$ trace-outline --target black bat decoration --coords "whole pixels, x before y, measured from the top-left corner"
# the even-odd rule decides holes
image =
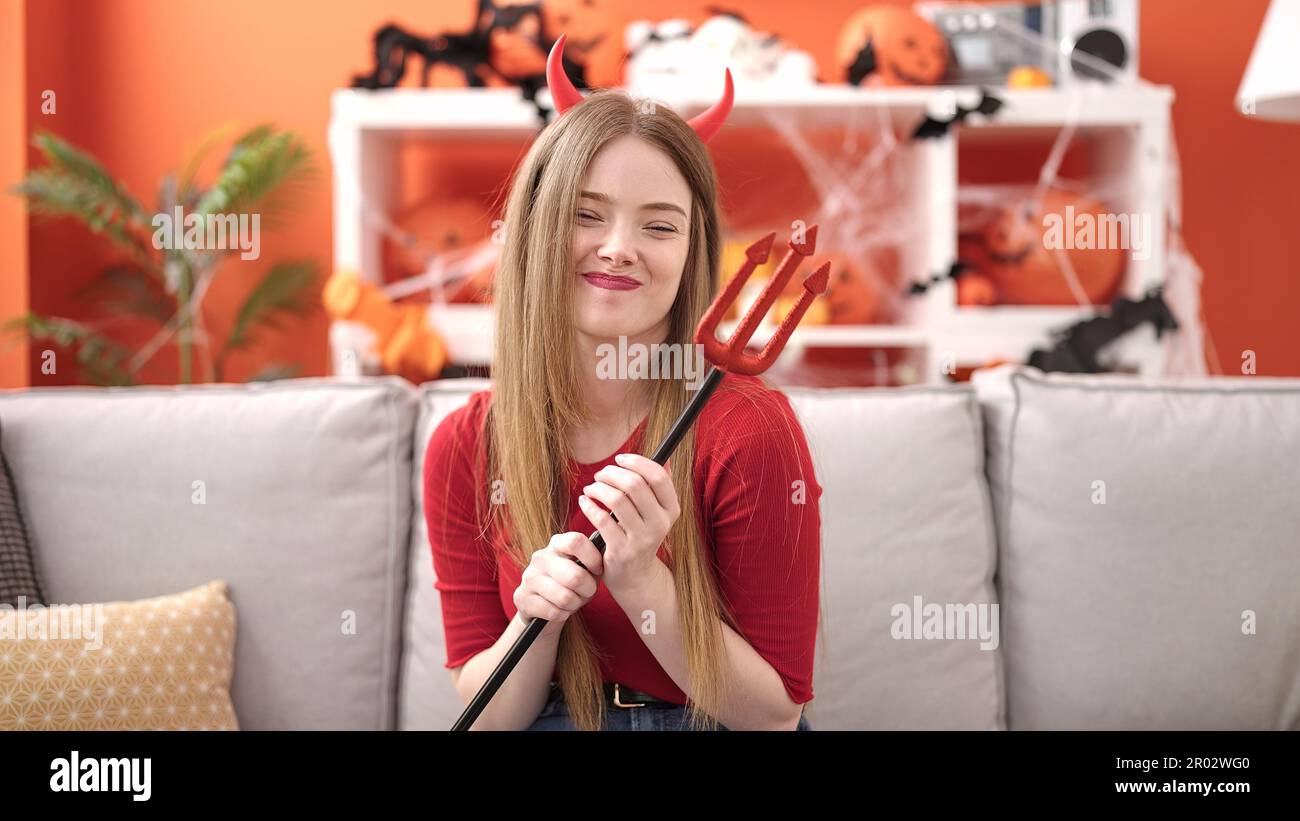
[[[913,139],[930,139],[944,136],[952,125],[962,123],[973,113],[978,113],[988,117],[997,113],[1005,103],[1001,99],[991,94],[986,89],[981,89],[981,98],[978,104],[971,108],[965,108],[960,105],[956,106],[956,114],[949,120],[939,120],[927,115],[917,128],[913,135]]]
[[[396,87],[405,76],[408,59],[413,55],[423,59],[421,85],[428,87],[430,73],[434,65],[444,64],[460,69],[469,88],[485,87],[487,77],[494,75],[520,88],[524,98],[536,107],[542,124],[546,123],[549,112],[538,103],[537,94],[546,84],[544,72],[522,76],[509,75],[491,64],[491,40],[493,31],[502,29],[513,31],[526,23],[538,34],[533,38],[543,63],[555,40],[544,28],[540,2],[497,7],[492,0],[478,0],[478,9],[473,30],[460,33],[446,33],[427,38],[418,36],[394,24],[383,25],[374,35],[375,68],[369,73],[354,75],[351,84],[353,88],[380,89]],[[588,88],[583,67],[565,56],[563,64],[565,71],[578,89]]]
[[[1146,322],[1153,323],[1158,340],[1165,331],[1177,330],[1180,326],[1163,298],[1161,286],[1151,289],[1140,301],[1120,297],[1114,300],[1108,315],[1083,320],[1065,330],[1054,332],[1055,342],[1049,350],[1035,349],[1030,355],[1028,364],[1041,370],[1072,373],[1099,373],[1103,370],[1097,359],[1098,352],[1108,344]]]
[[[955,280],[972,267],[966,263],[958,260],[953,262],[948,271],[931,277],[928,281],[920,282],[915,281],[910,285],[909,295],[918,295],[924,293],[934,286],[950,278]]]
[[[847,81],[852,85],[857,86],[861,84],[864,79],[876,70],[877,64],[872,39],[868,39],[856,56],[854,61],[847,70]]]

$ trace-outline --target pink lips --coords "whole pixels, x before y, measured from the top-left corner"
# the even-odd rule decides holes
[[[588,272],[581,275],[584,279],[595,287],[612,290],[631,290],[641,287],[641,283],[629,277],[616,276],[597,272]]]

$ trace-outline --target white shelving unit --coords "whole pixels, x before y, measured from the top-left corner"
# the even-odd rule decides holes
[[[900,251],[904,269],[928,275],[948,270],[957,255],[958,149],[962,144],[1048,136],[1070,122],[1093,147],[1108,176],[1119,181],[1120,201],[1107,203],[1115,211],[1150,215],[1154,229],[1148,257],[1130,259],[1120,293],[1135,299],[1163,280],[1165,267],[1165,218],[1168,206],[1167,156],[1172,89],[1140,84],[1126,87],[1088,86],[1066,89],[994,89],[1004,106],[990,119],[974,113],[942,138],[900,143],[912,184],[904,199],[919,238]],[[334,269],[358,270],[364,280],[380,282],[381,235],[366,217],[364,203],[389,209],[396,191],[396,148],[405,138],[501,140],[525,144],[538,131],[535,110],[512,89],[398,89],[373,92],[347,89],[333,93],[329,145],[334,171]],[[1072,306],[960,308],[956,303],[954,282],[948,279],[909,301],[900,325],[806,327],[795,332],[786,355],[806,346],[901,347],[919,349],[925,361],[921,381],[944,382],[946,365],[980,364],[994,357],[1023,358],[1033,347],[1047,347],[1052,332],[1093,314],[1093,309]],[[759,126],[777,113],[802,126],[837,124],[867,112],[888,118],[905,137],[927,113],[947,120],[956,105],[973,108],[982,93],[972,86],[883,90],[824,85],[808,91],[756,95],[739,88],[729,125]],[[433,305],[429,319],[447,342],[453,363],[491,363],[491,309],[476,305]],[[1113,363],[1149,375],[1163,371],[1163,349],[1149,329],[1133,333],[1112,347]],[[686,117],[697,113],[715,101],[718,89],[700,88],[692,95],[654,96]],[[759,344],[771,329],[763,326],[753,341]]]

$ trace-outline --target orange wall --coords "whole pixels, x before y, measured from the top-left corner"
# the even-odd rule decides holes
[[[1268,3],[1264,0],[1235,0],[1231,3],[1157,1],[1144,3],[1141,23],[1143,74],[1153,82],[1172,85],[1177,93],[1173,119],[1184,184],[1184,237],[1204,272],[1202,295],[1205,316],[1224,372],[1240,374],[1243,350],[1254,350],[1258,358],[1258,374],[1300,375],[1300,248],[1296,223],[1300,210],[1300,125],[1253,120],[1235,112],[1235,94]]]
[[[329,92],[370,65],[370,33],[390,19],[421,32],[466,28],[475,7],[474,0],[391,0],[383,4],[332,0],[202,0],[185,4],[167,1],[6,0],[26,8],[26,125],[5,107],[0,152],[14,152],[14,134],[46,127],[95,153],[148,207],[161,174],[177,167],[202,137],[224,122],[242,126],[268,120],[303,134],[324,171],[280,231],[264,232],[261,260],[228,266],[208,295],[217,334],[223,333],[243,297],[272,260],[309,257],[328,273],[331,253],[330,178],[325,138]],[[1140,60],[1146,78],[1175,87],[1174,123],[1182,156],[1185,204],[1185,237],[1205,271],[1204,300],[1209,329],[1225,370],[1235,370],[1243,349],[1256,350],[1260,374],[1300,375],[1300,349],[1290,313],[1300,307],[1300,254],[1293,240],[1300,184],[1300,126],[1253,122],[1235,113],[1232,99],[1268,0],[1239,0],[1230,4],[1189,3],[1184,0],[1143,0]],[[30,229],[30,304],[37,311],[79,317],[88,316],[72,295],[112,253],[74,226],[47,225]],[[741,5],[755,26],[780,33],[815,55],[824,78],[830,78],[835,35],[841,22],[863,3],[847,0],[808,2],[747,1]],[[300,361],[308,375],[327,372],[326,322],[322,316],[232,360],[229,379],[247,379],[265,360]],[[661,0],[655,3],[595,1],[616,27],[646,14],[695,16],[712,1]],[[16,222],[0,222],[6,263],[0,301],[7,318],[21,299],[23,262],[12,253]],[[591,76],[603,85],[617,81],[621,35],[614,34],[594,59]],[[58,114],[40,114],[40,93],[48,87],[58,93]],[[38,384],[71,382],[72,370],[62,368],[55,379],[30,372]],[[173,353],[159,355],[167,373],[175,373]],[[128,339],[142,340],[143,329],[123,328]],[[0,161],[5,186],[14,170]]]
[[[8,188],[24,176],[26,165],[25,141],[26,135],[24,92],[26,52],[24,46],[25,5],[17,2],[5,2],[0,7],[0,124],[0,191]],[[23,204],[18,198],[0,194],[0,280],[0,321],[25,312],[30,302],[27,251],[28,240],[27,221]],[[19,386],[27,384],[28,352],[26,340],[20,336],[0,341],[0,386]]]

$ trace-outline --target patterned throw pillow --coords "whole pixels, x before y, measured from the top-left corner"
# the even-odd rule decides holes
[[[7,603],[18,607],[21,596],[27,604],[44,602],[44,595],[38,571],[31,550],[31,545],[17,496],[17,487],[7,460],[3,452],[3,438],[0,432],[0,604]]]
[[[18,609],[0,604],[0,730],[43,729],[239,729],[229,691],[232,679],[236,619],[225,581],[214,581],[179,594],[137,601]]]

